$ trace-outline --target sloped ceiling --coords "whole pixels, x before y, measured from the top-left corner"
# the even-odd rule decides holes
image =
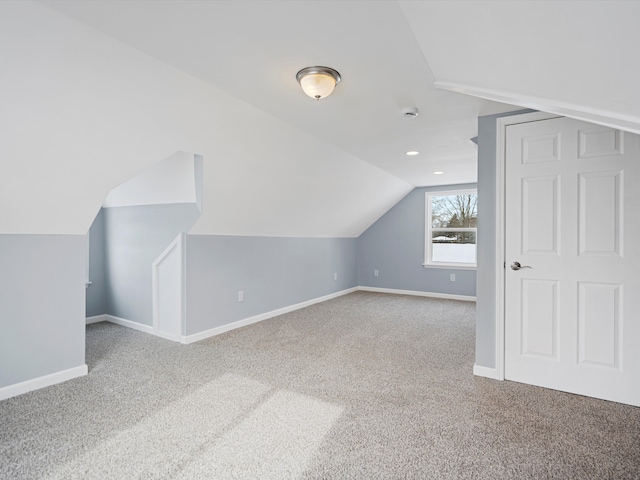
[[[513,107],[439,90],[433,86],[433,74],[397,1],[245,1],[163,1],[129,0],[125,2],[56,0],[51,6],[115,38],[200,79],[341,150],[380,168],[415,186],[472,182],[476,180],[476,149],[469,139],[476,136],[477,115],[513,110]],[[294,77],[299,69],[314,65],[325,65],[338,69],[343,79],[330,98],[317,102],[303,95]],[[418,106],[421,113],[416,119],[409,120],[401,116],[402,107]],[[421,155],[411,158],[404,154],[407,150],[419,150]],[[435,176],[432,171],[444,171],[445,175]]]
[[[477,115],[531,107],[639,131],[639,63],[634,61],[640,38],[635,24],[640,15],[637,2],[290,1],[10,1],[0,2],[0,43],[12,46],[0,50],[3,74],[0,78],[0,124],[4,141],[0,143],[0,233],[84,233],[109,190],[179,150],[204,156],[204,212],[193,232],[249,235],[356,236],[414,186],[473,182],[476,178],[476,151],[469,138],[476,136]],[[344,79],[331,97],[317,103],[302,94],[294,78],[300,68],[323,63],[339,70]],[[399,115],[406,106],[417,106],[422,114],[412,121]],[[420,150],[420,156],[407,158],[405,150]]]
[[[198,181],[198,171],[197,160],[194,155],[186,152],[177,152],[173,155],[155,164],[141,173],[110,191],[103,204],[104,208],[132,206],[189,203],[198,204],[198,195],[197,190],[202,188]]]
[[[97,31],[36,1],[0,2],[0,44],[12,47],[0,49],[0,105],[0,233],[26,233],[85,234],[110,190],[179,150],[203,156],[203,213],[192,232],[204,234],[355,237],[413,188],[410,184],[223,91]]]
[[[637,58],[640,41],[640,1],[597,1],[400,1],[401,7],[433,72],[436,86],[449,90],[537,109],[640,133],[640,63]]]

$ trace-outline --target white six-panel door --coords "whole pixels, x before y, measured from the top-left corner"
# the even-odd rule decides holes
[[[507,126],[505,211],[506,229],[505,248],[506,262],[505,285],[505,378],[531,384],[640,406],[640,137],[616,130],[564,118]],[[524,268],[511,269],[512,262],[518,262]]]

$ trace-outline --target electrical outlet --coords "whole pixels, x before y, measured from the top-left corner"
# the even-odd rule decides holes
[[[450,280],[451,282],[455,282],[456,278],[455,280],[455,274],[450,274]]]
[[[242,291],[238,291],[237,298],[238,298],[238,302],[243,302],[244,300],[244,292]]]
[[[338,274],[337,273],[338,272],[334,273],[334,280],[337,280],[338,278]]]
[[[376,268],[374,271],[374,276],[377,277],[379,276],[379,272]]]

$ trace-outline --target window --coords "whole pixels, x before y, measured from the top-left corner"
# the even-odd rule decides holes
[[[438,266],[476,268],[477,210],[477,192],[473,190],[461,190],[463,191],[432,192],[426,193],[425,266]]]

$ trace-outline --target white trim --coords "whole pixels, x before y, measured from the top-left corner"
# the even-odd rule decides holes
[[[444,81],[437,81],[433,84],[438,88],[477,97],[552,113],[558,116],[564,116],[617,129],[628,131],[633,133],[640,134],[640,119],[632,116],[620,115],[616,113],[572,104],[562,104],[555,100],[531,96],[510,92],[503,92]]]
[[[505,313],[504,309],[505,293],[505,241],[506,237],[505,224],[505,192],[506,146],[506,128],[511,125],[553,119],[559,116],[550,113],[542,112],[535,112],[497,118],[496,127],[496,214],[496,237],[495,252],[496,256],[495,299],[496,314],[495,323],[495,379],[504,380],[505,332]]]
[[[431,239],[431,234],[434,229],[431,225],[432,209],[432,197],[458,195],[476,195],[477,199],[477,188],[472,189],[460,189],[432,191],[425,192],[424,244],[424,260],[423,267],[430,268],[430,267],[441,268],[452,268],[473,269],[477,269],[477,247],[476,250],[476,263],[461,263],[433,262],[431,259],[432,255],[433,243]],[[455,228],[447,229],[438,227],[434,230],[468,231],[476,233],[476,248],[477,246],[477,228]]]
[[[497,369],[493,368],[481,366],[474,364],[473,369],[473,374],[476,376],[484,377],[499,380],[504,380],[503,378],[499,378],[497,374]]]
[[[82,376],[87,375],[89,367],[85,364],[76,367],[39,377],[19,383],[0,388],[0,401],[26,393],[70,380]]]
[[[129,320],[110,315],[104,315],[105,321],[136,330],[154,335],[156,335],[153,329],[153,327]]]
[[[423,264],[422,266],[425,268],[431,268],[448,270],[451,269],[458,269],[474,271],[477,270],[477,266],[466,266],[466,264],[442,264],[444,265],[436,264]]]
[[[136,330],[173,341],[180,342],[181,340],[181,336],[167,334],[162,332],[158,332],[154,331],[153,327],[148,325],[143,324],[107,314],[99,315],[86,318],[86,325],[101,322],[108,322]]]
[[[90,227],[85,236],[85,288],[86,288],[93,283],[90,280],[90,242],[91,244],[90,237]]]
[[[185,331],[185,318],[186,307],[185,303],[186,293],[185,282],[186,274],[185,247],[185,237],[184,233],[180,233],[158,257],[152,264],[152,313],[154,334],[163,338],[176,341],[180,341],[181,336]],[[160,300],[159,285],[160,265],[174,249],[177,249],[177,254],[179,258],[180,276],[177,280],[180,285],[179,312],[180,310],[180,332],[164,332],[160,331],[159,321],[160,313]]]
[[[181,342],[182,338],[182,335],[173,335],[168,333],[157,331],[152,331],[151,334],[158,337],[176,342]]]
[[[357,291],[361,287],[355,287],[310,300],[286,307],[243,319],[194,334],[190,335],[182,336],[181,341],[184,344],[189,344],[242,327],[294,311]]]
[[[106,317],[108,316],[103,314],[104,315],[99,315],[86,318],[86,325],[105,321],[108,321]]]
[[[289,306],[240,320],[190,335],[183,335],[179,337],[156,331],[150,326],[106,314],[87,318],[87,323],[93,323],[103,321],[109,322],[173,341],[178,341],[184,344],[189,344],[239,328],[281,315],[358,291],[365,291],[381,293],[397,294],[455,300],[475,302],[476,297],[469,296],[405,290],[391,289],[374,287],[358,286]]]
[[[429,292],[406,290],[384,288],[363,286],[359,286],[356,290],[381,293],[408,295],[434,298],[476,302],[476,296],[470,296]]]

